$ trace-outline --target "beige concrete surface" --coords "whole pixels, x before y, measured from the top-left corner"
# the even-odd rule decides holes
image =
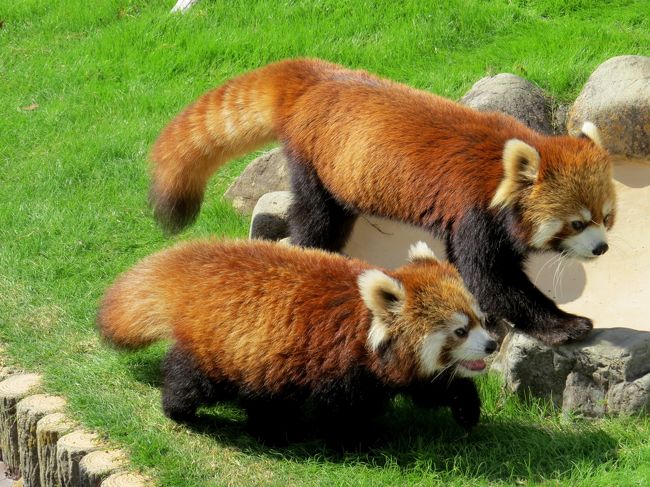
[[[0,461],[0,487],[11,487],[14,483],[14,481],[6,477],[6,468],[4,463]]]
[[[616,223],[609,235],[610,250],[606,254],[592,262],[583,262],[572,259],[561,261],[553,253],[534,255],[530,260],[527,272],[539,288],[558,303],[564,310],[590,317],[597,327],[625,327],[650,331],[650,161],[628,160],[616,160],[615,175],[618,198],[618,209]],[[426,241],[438,255],[445,258],[444,245],[420,229],[381,218],[362,216],[357,222],[345,250],[347,254],[390,268],[398,266],[405,262],[409,245],[420,240]]]

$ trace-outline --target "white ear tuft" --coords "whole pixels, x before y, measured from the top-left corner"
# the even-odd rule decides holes
[[[435,255],[432,249],[423,241],[418,241],[409,248],[408,258],[411,263],[417,260],[438,260]]]
[[[398,306],[402,304],[405,298],[405,292],[401,283],[378,269],[372,269],[364,272],[358,277],[358,284],[361,296],[365,304],[375,316],[386,316]]]
[[[523,141],[518,139],[510,139],[505,143],[502,157],[503,167],[503,178],[494,195],[489,207],[506,206],[512,203],[517,192],[521,189],[522,185],[533,182],[537,176],[540,163],[540,158],[539,154],[535,148]]]
[[[373,269],[363,272],[358,279],[358,285],[362,299],[373,315],[367,339],[367,344],[372,351],[376,352],[390,340],[390,335],[387,323],[390,315],[400,307],[405,299],[405,292],[401,283],[378,269]]]
[[[382,320],[377,318],[373,318],[368,334],[367,339],[367,344],[371,351],[376,352],[386,344],[390,338],[387,327]]]
[[[582,126],[581,130],[582,136],[589,138],[593,142],[599,147],[603,147],[602,139],[600,133],[598,129],[592,122],[586,121]]]

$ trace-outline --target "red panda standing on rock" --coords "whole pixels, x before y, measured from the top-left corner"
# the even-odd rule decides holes
[[[338,426],[352,427],[381,409],[395,393],[409,393],[418,404],[449,406],[457,422],[468,429],[477,423],[481,404],[472,377],[486,370],[484,359],[498,347],[483,327],[483,315],[453,266],[437,261],[423,242],[411,248],[409,264],[390,272],[335,254],[264,242],[205,242],[185,243],[150,256],[122,275],[107,291],[100,306],[97,322],[101,333],[110,343],[129,348],[141,347],[162,338],[172,338],[175,342],[164,363],[163,409],[171,419],[191,419],[200,405],[237,397],[247,409],[250,422],[268,434],[281,432],[308,405]]]
[[[318,60],[299,59],[279,62],[240,76],[200,97],[165,128],[152,149],[153,179],[150,195],[157,219],[168,229],[177,232],[196,217],[210,175],[229,160],[273,140],[281,140],[291,165],[293,198],[289,219],[292,244],[341,251],[359,212],[396,219],[429,229],[446,240],[450,260],[457,266],[467,286],[491,319],[504,318],[519,328],[551,345],[586,336],[593,326],[590,319],[565,313],[532,284],[522,269],[530,251],[552,250],[588,261],[608,251],[606,232],[614,223],[616,202],[610,158],[601,145],[597,128],[586,122],[581,137],[541,135],[509,116],[497,113],[482,113],[434,95],[359,71]]]

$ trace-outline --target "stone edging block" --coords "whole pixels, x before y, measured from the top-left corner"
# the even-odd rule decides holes
[[[41,394],[29,396],[17,403],[17,426],[18,432],[19,470],[23,477],[24,484],[28,486],[40,485],[40,472],[38,456],[37,439],[36,431],[38,422],[46,415],[61,411],[64,407],[66,402],[63,398]]]
[[[8,469],[12,473],[18,470],[19,465],[18,432],[16,418],[16,406],[19,401],[28,395],[41,384],[41,377],[36,374],[18,374],[9,377],[0,383],[0,451],[2,451],[2,458]]]
[[[137,487],[154,485],[151,479],[124,471],[127,466],[127,457],[122,450],[105,450],[96,434],[80,430],[74,421],[61,412],[65,407],[66,401],[60,397],[35,393],[41,383],[41,377],[37,374],[11,374],[12,370],[3,366],[1,359],[2,349],[0,344],[0,456],[12,476],[22,475],[12,487],[95,487],[102,485],[118,487]]]

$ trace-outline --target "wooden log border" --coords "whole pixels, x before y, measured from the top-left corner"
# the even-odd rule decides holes
[[[37,374],[22,373],[4,366],[0,357],[0,458],[4,462],[13,478],[18,478],[13,487],[47,487],[61,485],[68,487],[135,487],[156,485],[152,479],[127,471],[127,458],[123,451],[107,449],[97,434],[82,429],[64,412],[65,398],[43,394],[41,388],[41,377]],[[0,344],[0,355],[4,350]]]

